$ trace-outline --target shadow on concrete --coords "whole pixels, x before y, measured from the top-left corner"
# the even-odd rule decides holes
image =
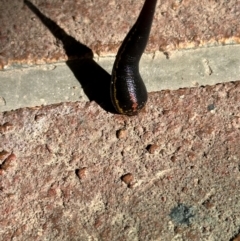
[[[59,26],[52,20],[44,15],[37,7],[28,0],[24,0],[24,2],[28,7],[41,21],[50,31],[56,38],[62,42],[65,51],[68,58],[67,64],[77,79],[80,83],[85,93],[90,101],[94,101],[98,104],[105,110],[109,112],[116,113],[113,106],[111,102],[110,93],[110,84],[111,76],[100,66],[93,60],[93,54],[92,50],[69,35]]]

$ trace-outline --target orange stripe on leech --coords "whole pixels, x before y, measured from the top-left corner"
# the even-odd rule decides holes
[[[117,91],[115,83],[116,84],[117,77],[116,76],[116,72],[114,72],[115,77],[113,83],[113,88],[114,92],[113,97],[114,95],[114,101],[117,108],[117,111],[122,114],[124,114],[124,112],[122,108],[120,107],[119,102],[117,99]]]
[[[137,100],[135,95],[131,93],[130,96],[130,98],[132,102],[132,108],[134,111],[138,111],[137,110],[138,105]]]

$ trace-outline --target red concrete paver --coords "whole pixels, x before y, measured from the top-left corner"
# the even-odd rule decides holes
[[[82,0],[72,1],[32,0],[33,8],[29,8],[23,1],[15,0],[1,0],[0,9],[0,68],[13,64],[36,64],[60,61],[64,61],[70,58],[82,58],[91,53],[90,49],[95,53],[102,55],[115,54],[123,39],[135,21],[143,4],[143,0],[101,1],[90,1]],[[158,2],[148,46],[146,51],[151,52],[159,50],[165,52],[180,48],[191,48],[202,46],[225,44],[240,43],[240,5],[238,0],[221,1],[175,0],[163,0]],[[40,11],[41,21],[37,15],[37,11]]]
[[[87,104],[82,102],[60,104],[42,107],[20,109],[15,111],[0,113],[0,165],[1,169],[0,180],[0,212],[1,240],[132,240],[213,240],[226,241],[236,237],[240,223],[240,196],[239,192],[240,178],[240,81],[236,82],[181,90],[151,93],[145,111],[134,117],[129,117],[108,113],[93,102]],[[149,153],[149,145],[155,145],[154,151]],[[118,134],[125,129],[124,139]]]

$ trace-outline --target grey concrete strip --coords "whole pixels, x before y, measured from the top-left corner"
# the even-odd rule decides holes
[[[240,79],[240,45],[232,45],[228,46],[223,46],[190,50],[171,52],[168,59],[161,51],[154,54],[145,54],[142,58],[140,65],[140,70],[149,92],[165,89],[176,89],[186,87],[191,87],[201,85],[211,85],[222,82],[234,81]],[[68,66],[64,63],[58,63],[56,64],[42,65],[19,69],[11,69],[0,72],[0,111],[6,111],[23,107],[30,107],[68,101],[88,100],[80,84]],[[94,60],[110,74],[115,57],[111,57],[97,58]]]

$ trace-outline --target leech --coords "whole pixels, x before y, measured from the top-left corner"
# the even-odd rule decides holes
[[[148,97],[147,90],[139,72],[139,62],[147,44],[150,32],[154,14],[157,0],[145,0],[143,7],[136,22],[127,35],[124,40],[118,51],[114,64],[112,72],[111,87],[110,91],[111,97],[112,102],[117,112],[121,114],[130,115],[135,115],[145,106]]]

